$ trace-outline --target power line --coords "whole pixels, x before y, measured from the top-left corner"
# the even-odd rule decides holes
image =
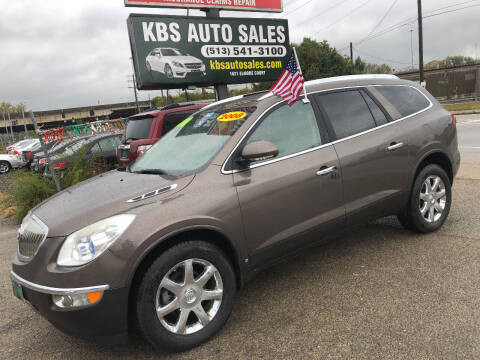
[[[334,5],[321,11],[317,13],[317,12],[312,16],[304,20],[302,20],[302,24],[304,24],[308,23],[308,21],[318,16],[319,13],[325,14],[330,11],[334,9],[344,3],[351,0],[342,0]],[[297,9],[294,10],[290,12],[290,13],[297,10]],[[305,5],[311,1],[308,1],[308,2],[303,5]],[[294,27],[289,27],[292,29],[294,29]]]
[[[351,11],[344,15],[328,25],[315,32],[314,35],[318,34],[318,33],[327,29],[336,24],[345,18],[349,16],[369,3],[372,0],[367,0],[355,8]]]
[[[367,38],[378,29],[378,28],[383,22],[390,12],[395,5],[398,1],[399,0],[394,0],[390,6],[387,11],[380,20],[368,34],[365,38]]]
[[[457,11],[480,6],[480,4],[476,4],[474,5],[466,6],[464,7],[451,10],[445,11],[431,15],[421,17],[424,19],[434,17],[440,15]]]
[[[404,20],[389,27],[384,29],[377,33],[369,36],[355,43],[355,45],[359,45],[365,42],[386,34],[397,29],[415,22],[417,21],[417,17]],[[459,3],[452,5],[443,7],[425,12],[425,14],[431,14],[429,15],[423,16],[424,19],[440,15],[446,13],[457,11],[472,7],[480,6],[480,4],[477,4],[451,10],[438,13],[437,12],[444,9],[469,3],[476,2],[480,1],[480,0],[471,0],[465,2]]]

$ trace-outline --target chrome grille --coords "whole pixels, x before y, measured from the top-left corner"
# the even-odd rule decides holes
[[[201,63],[188,63],[184,65],[187,67],[185,68],[190,69],[200,69],[202,65]]]
[[[48,229],[36,216],[29,214],[24,220],[19,230],[17,235],[18,241],[18,253],[20,258],[24,260],[28,260],[35,256],[44,239],[45,239],[47,235]]]

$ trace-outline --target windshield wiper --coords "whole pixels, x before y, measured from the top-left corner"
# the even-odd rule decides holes
[[[167,173],[167,172],[161,169],[142,169],[144,170],[134,171],[133,172],[133,173],[140,174],[151,174],[166,175]]]

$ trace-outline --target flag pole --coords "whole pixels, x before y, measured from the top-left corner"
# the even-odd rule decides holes
[[[301,68],[296,51],[295,47],[293,47],[293,53],[294,51],[296,61],[301,74],[303,75]],[[305,89],[305,84],[303,84],[304,99],[303,100],[302,99],[303,103],[308,103],[310,102],[308,98],[307,99],[306,87]]]

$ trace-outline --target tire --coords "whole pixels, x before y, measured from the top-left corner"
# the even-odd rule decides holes
[[[165,68],[165,74],[167,78],[172,79],[174,76],[173,71],[168,63],[167,65],[166,63]]]
[[[236,283],[234,271],[225,254],[217,247],[209,243],[201,241],[188,241],[175,246],[162,253],[150,266],[141,280],[135,299],[135,308],[138,325],[141,333],[156,349],[176,352],[188,350],[205,342],[211,338],[223,327],[229,316],[233,306],[236,290]],[[190,260],[193,265],[193,281],[188,281],[185,276],[187,267]],[[201,286],[203,275],[207,274],[206,270],[211,265],[209,275],[204,277],[209,280]],[[187,320],[184,327],[181,324],[182,315]],[[211,296],[213,300],[201,301],[206,296]],[[157,309],[165,309],[157,313]],[[201,317],[197,316],[197,312],[201,313]],[[199,306],[205,311],[199,311]],[[219,298],[220,288],[222,290]]]
[[[5,174],[7,173],[11,170],[11,166],[9,162],[5,161],[0,161],[0,174]]]
[[[421,170],[415,179],[408,204],[404,212],[398,215],[399,222],[406,228],[412,231],[420,233],[429,233],[438,230],[444,223],[449,213],[452,200],[450,179],[444,170],[438,165],[433,164],[427,166]],[[440,180],[437,184],[438,179]]]

